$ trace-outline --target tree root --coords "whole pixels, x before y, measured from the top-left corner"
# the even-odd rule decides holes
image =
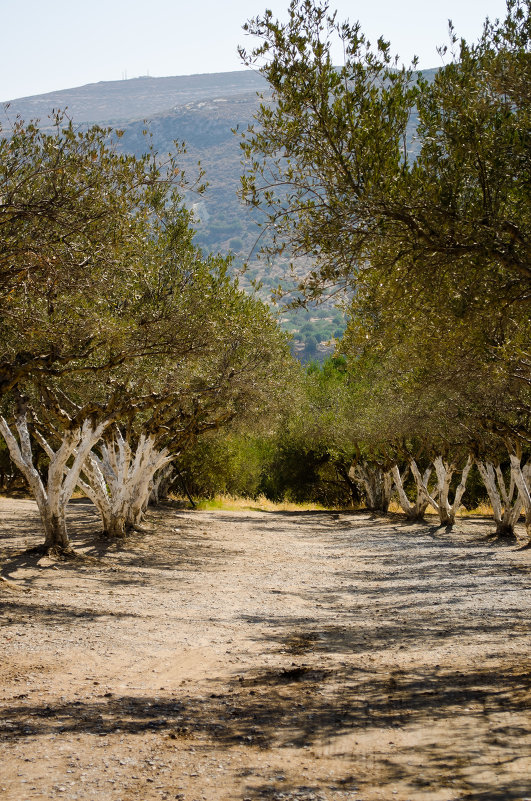
[[[138,534],[142,535],[149,534],[155,534],[155,529],[145,524],[135,524],[127,528],[127,533],[130,535]]]
[[[43,544],[29,548],[25,553],[48,557],[57,561],[84,562],[89,562],[98,561],[92,557],[78,552],[70,545],[65,547],[61,546],[48,546]]]
[[[511,546],[518,544],[518,540],[516,536],[512,534],[494,532],[486,538],[489,543],[494,545]]]
[[[125,531],[120,533],[112,533],[105,530],[101,530],[98,535],[99,538],[108,542],[122,542],[126,540],[128,536],[129,532]]]
[[[76,560],[81,557],[71,546],[48,546],[46,553],[49,557],[58,559],[60,561],[71,561]]]

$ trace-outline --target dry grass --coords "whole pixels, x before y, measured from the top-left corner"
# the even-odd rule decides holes
[[[275,503],[262,495],[255,499],[224,494],[217,494],[214,498],[197,501],[197,510],[260,511],[341,511],[341,507],[327,507],[314,503],[297,503],[286,501]],[[473,509],[466,509],[463,505],[457,513],[457,518],[478,517],[493,518],[493,510],[489,502],[483,501]],[[403,514],[403,510],[397,500],[393,498],[389,505],[389,512],[393,514]],[[34,498],[27,490],[8,494],[0,493],[1,497]],[[176,494],[172,494],[171,498],[188,506],[188,499]],[[426,511],[426,515],[437,515],[437,511],[429,504]],[[85,497],[84,493],[77,491],[71,496],[75,499]],[[355,510],[362,510],[366,508],[364,504],[360,503]]]
[[[255,499],[235,496],[220,493],[213,498],[204,500],[198,502],[197,508],[201,510],[256,511],[313,511],[336,510],[336,507],[327,507],[314,503],[297,503],[286,501],[275,503],[262,495]],[[483,501],[475,508],[469,510],[462,506],[457,514],[457,518],[476,517],[474,516],[493,517],[493,510],[489,503]],[[389,513],[403,514],[402,508],[396,500],[392,500],[389,507]],[[437,511],[429,504],[426,511],[426,515],[437,515]],[[366,507],[362,503],[358,508],[362,510]],[[336,511],[342,511],[338,507]]]
[[[490,504],[484,501],[473,509],[467,509],[462,505],[456,515],[458,518],[467,517],[477,517],[475,516],[489,517],[493,517],[493,510]],[[403,510],[398,501],[392,500],[389,506],[389,512],[399,514],[403,514]],[[426,515],[438,515],[437,511],[429,504],[426,511]]]
[[[462,506],[457,516],[463,517],[476,516],[493,517],[493,510],[491,504],[483,500],[476,508],[468,510],[463,508]]]
[[[255,511],[317,511],[327,509],[323,505],[312,503],[299,504],[287,501],[276,503],[267,499],[263,494],[255,499],[222,494],[218,494],[214,498],[198,501],[197,508],[201,510]]]
[[[237,511],[323,511],[330,510],[341,511],[340,508],[323,506],[315,503],[296,503],[288,501],[274,502],[262,495],[255,499],[224,494],[217,494],[214,498],[199,500],[196,509],[208,511],[218,510]],[[462,506],[457,514],[457,518],[476,517],[474,516],[493,517],[493,510],[489,503],[483,502],[473,509],[466,509]],[[403,510],[397,500],[393,499],[389,506],[389,512],[395,514],[403,514]],[[436,510],[429,504],[426,511],[427,515],[437,515]],[[357,509],[362,510],[366,507],[361,503]]]

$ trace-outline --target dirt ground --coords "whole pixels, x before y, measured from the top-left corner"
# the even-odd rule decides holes
[[[484,540],[493,527],[485,520],[460,521],[453,532],[365,513],[191,512],[169,507],[149,513],[145,530],[118,546],[98,538],[98,522],[89,503],[72,503],[69,515],[74,546],[90,560],[60,563],[25,550],[42,542],[33,501],[0,499],[0,521],[1,609],[0,694],[0,797],[5,801],[60,798],[84,801],[174,799],[186,801],[373,801],[531,800],[531,736],[529,670],[530,552]]]

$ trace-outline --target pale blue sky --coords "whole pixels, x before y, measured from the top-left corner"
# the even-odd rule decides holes
[[[162,76],[236,70],[242,68],[235,50],[238,44],[249,44],[241,29],[243,22],[270,7],[276,16],[285,17],[288,0],[163,0],[4,0],[0,0],[0,100],[6,100],[104,80],[117,80],[145,75]],[[470,40],[478,38],[484,17],[504,16],[505,0],[376,0],[360,2],[356,0],[331,0],[331,8],[336,8],[341,19],[360,20],[364,31],[375,40],[381,33],[391,40],[393,50],[407,63],[415,53],[419,58],[421,67],[427,68],[441,64],[436,47],[447,42],[447,19],[452,19],[459,34]]]

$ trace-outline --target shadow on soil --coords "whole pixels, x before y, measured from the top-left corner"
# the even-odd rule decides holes
[[[99,518],[92,504],[85,499],[79,499],[70,503],[68,509],[68,531],[73,548],[80,558],[75,560],[48,559],[34,549],[43,542],[38,513],[19,517],[13,514],[5,517],[0,528],[0,575],[11,581],[17,571],[27,571],[19,583],[29,590],[41,573],[50,570],[77,572],[82,571],[97,574],[103,586],[160,583],[160,571],[166,571],[165,581],[174,576],[175,580],[181,580],[183,572],[214,569],[221,558],[228,559],[236,553],[209,540],[203,526],[187,519],[185,524],[170,504],[149,511],[145,524],[140,530],[131,532],[124,540],[102,537]]]
[[[368,781],[367,771],[376,776],[381,788],[392,787],[399,781],[418,791],[446,787],[476,801],[521,799],[525,789],[521,781],[509,778],[510,763],[525,756],[524,740],[531,730],[524,722],[530,684],[528,672],[515,666],[500,672],[486,669],[464,674],[453,672],[379,673],[366,669],[320,669],[299,663],[287,669],[263,671],[241,677],[223,691],[201,696],[174,694],[170,697],[142,697],[118,696],[108,693],[69,704],[39,705],[23,692],[4,710],[0,727],[0,741],[24,740],[30,750],[33,737],[88,734],[104,738],[117,733],[131,735],[158,733],[161,747],[171,747],[174,740],[188,741],[200,752],[234,748],[309,748],[308,758],[351,758],[351,775],[323,779],[322,788],[352,790]],[[403,726],[433,727],[447,718],[453,718],[452,741],[440,742],[435,735],[412,747],[397,748],[395,758],[380,758],[377,751],[369,755],[369,763],[360,760],[359,740],[370,729],[392,743]],[[293,787],[280,776],[277,786],[253,784],[245,795],[255,799],[274,799],[277,792],[302,792],[311,788]],[[473,783],[468,776],[470,766],[478,763],[497,771],[496,789],[481,784],[482,771],[476,771]]]
[[[526,626],[519,609],[506,603],[503,590],[525,585],[526,571],[506,561],[492,569],[490,548],[473,546],[466,557],[454,554],[454,543],[425,527],[411,527],[363,516],[363,535],[341,516],[285,512],[281,519],[301,529],[300,537],[321,537],[328,561],[353,537],[366,539],[368,557],[353,564],[350,571],[334,574],[329,587],[307,587],[298,594],[314,606],[330,607],[331,616],[241,616],[241,621],[255,625],[255,639],[287,656],[285,668],[256,670],[240,676],[224,689],[193,695],[184,690],[148,697],[94,693],[92,685],[73,703],[35,704],[32,691],[19,693],[0,714],[0,743],[20,742],[30,751],[32,740],[45,736],[90,735],[97,737],[153,734],[160,737],[160,748],[173,748],[177,741],[189,742],[199,753],[231,749],[299,749],[311,760],[337,760],[348,774],[334,777],[324,768],[318,787],[292,783],[277,775],[254,774],[245,787],[245,797],[257,801],[324,799],[321,789],[349,792],[375,785],[389,796],[398,781],[420,794],[447,787],[449,799],[457,794],[471,801],[520,801],[529,789],[510,769],[526,756],[526,739],[531,733],[528,714],[531,676],[517,653],[505,661],[503,670],[488,667],[489,653],[480,667],[469,664],[466,673],[436,666],[412,673],[396,668],[386,672],[371,667],[370,654],[387,648],[428,649],[449,640],[455,648],[481,634],[520,638]],[[103,592],[117,585],[153,582],[171,587],[192,571],[215,571],[233,561],[236,571],[238,554],[207,535],[208,522],[168,514],[167,508],[151,514],[146,532],[119,544],[97,539],[98,523],[90,507],[79,503],[70,510],[73,545],[97,559],[85,567],[61,562],[59,571],[88,570],[96,576]],[[4,604],[6,624],[25,621],[72,624],[111,613],[16,597]],[[1,572],[9,578],[19,567],[36,566],[29,552],[9,553]],[[247,518],[245,523],[256,531],[276,534],[274,518]],[[424,732],[413,746],[400,744],[400,732],[407,728]],[[369,732],[382,739],[386,749],[380,753],[374,739],[368,751],[363,741]],[[450,720],[449,737],[441,741],[436,726]],[[488,609],[474,605],[474,593],[490,599]],[[410,558],[402,556],[397,569],[396,548],[407,548]],[[290,592],[279,588],[273,592],[286,596],[285,610],[289,611]],[[381,560],[377,583],[370,562]],[[392,590],[393,603],[386,601],[386,589]],[[164,519],[164,535],[155,531]],[[341,663],[341,657],[348,654],[352,661]]]

